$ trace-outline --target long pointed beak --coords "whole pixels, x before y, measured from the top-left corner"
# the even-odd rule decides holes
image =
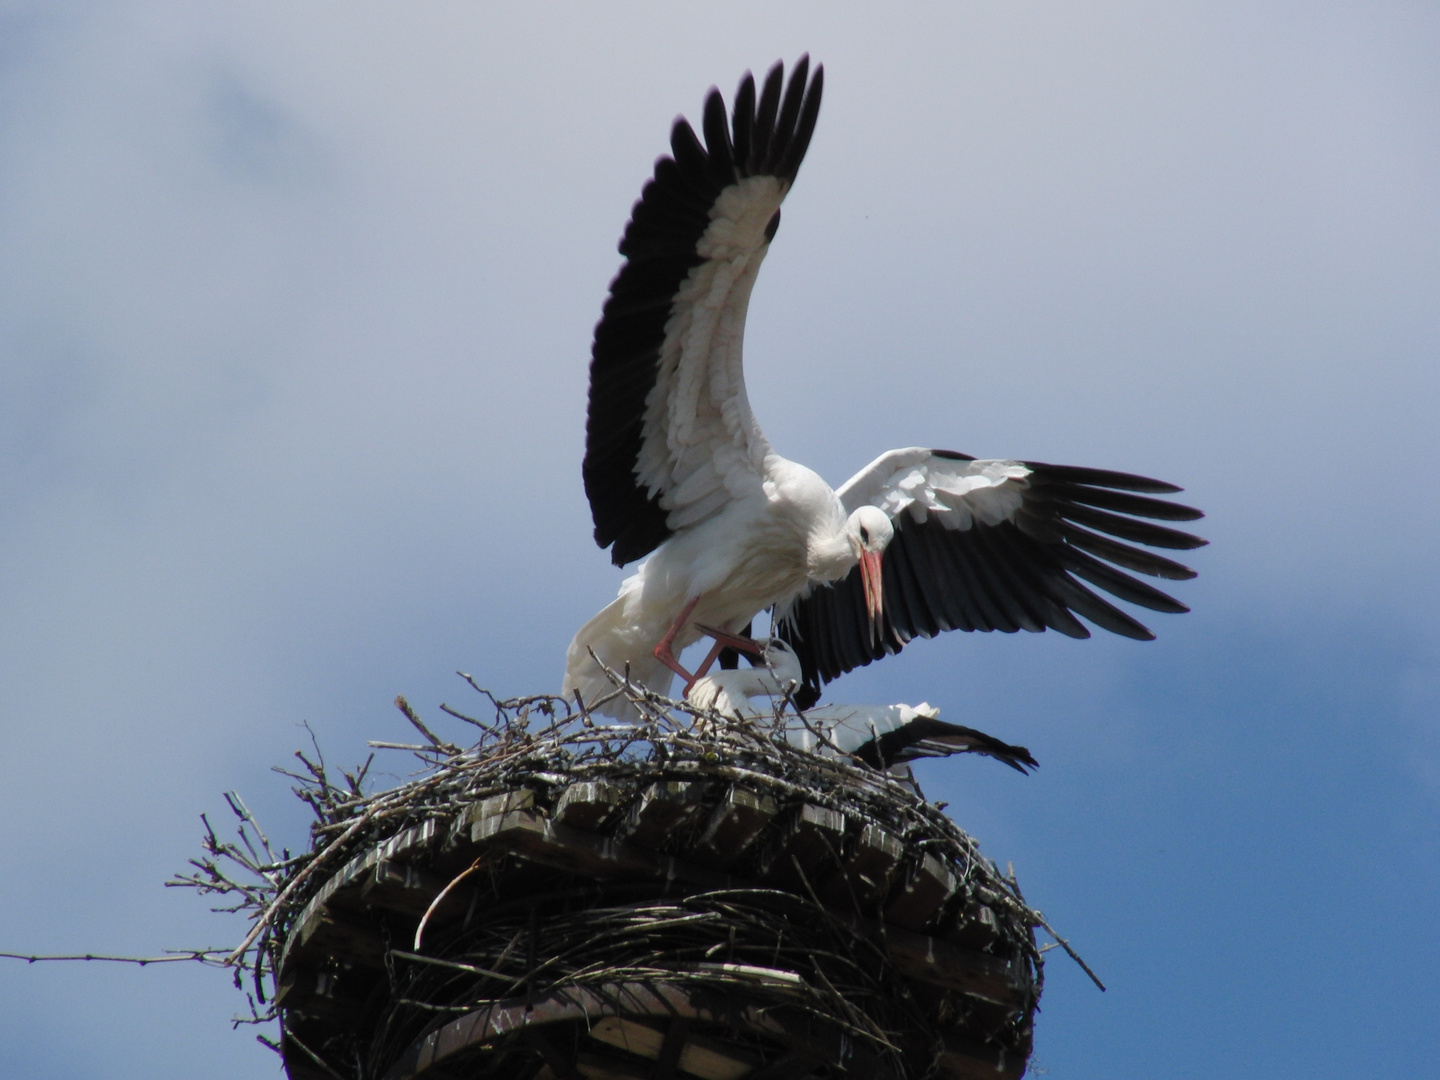
[[[882,551],[862,551],[859,562],[865,596],[871,644],[875,643],[879,640],[883,605]]]

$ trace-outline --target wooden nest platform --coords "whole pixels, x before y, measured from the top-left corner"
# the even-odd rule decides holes
[[[339,787],[310,759],[299,792],[317,811],[312,852],[277,859],[248,842],[250,869],[268,876],[235,906],[253,915],[253,932],[233,956],[253,977],[255,1018],[281,1020],[280,1052],[291,1080],[799,1080],[803,1078],[1020,1078],[1029,1056],[1043,965],[1033,932],[1044,920],[1026,905],[1014,884],[907,778],[795,749],[764,724],[737,722],[636,693],[641,721],[619,726],[554,697],[494,702],[494,722],[461,717],[482,729],[480,744],[466,750],[438,739],[400,702],[429,744],[404,748],[421,755],[426,771],[398,788],[367,796],[357,775]],[[218,866],[245,853],[210,836],[210,858],[184,883],[231,895],[240,888]]]

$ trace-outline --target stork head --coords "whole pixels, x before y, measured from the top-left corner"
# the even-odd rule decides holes
[[[799,686],[802,676],[801,663],[788,643],[775,636],[758,642],[761,646],[760,660],[768,671],[772,674],[782,690],[789,690]]]
[[[889,517],[879,508],[867,504],[856,509],[849,517],[846,524],[846,533],[860,568],[864,590],[871,640],[876,640],[883,611],[882,557],[894,534],[894,529]]]

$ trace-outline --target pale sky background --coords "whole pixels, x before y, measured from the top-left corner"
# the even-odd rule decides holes
[[[1111,985],[1103,996],[1055,953],[1039,1020],[1035,1071],[1054,1078],[1427,1076],[1440,1056],[1440,559],[1440,8],[1421,2],[524,5],[0,0],[0,951],[143,953],[235,942],[243,928],[160,883],[199,850],[199,816],[238,788],[282,843],[302,843],[306,816],[271,767],[304,743],[307,720],[337,765],[361,760],[366,739],[406,735],[389,701],[401,691],[427,716],[470,699],[457,667],[503,695],[553,689],[572,631],[611,596],[621,577],[593,544],[579,475],[589,342],[627,215],[677,113],[698,116],[706,88],[808,50],[828,71],[819,128],[753,300],[747,347],[752,403],[777,448],[839,482],[883,448],[913,444],[1143,472],[1180,483],[1207,514],[1199,580],[1177,587],[1194,614],[1149,619],[1160,641],[950,634],[834,685],[843,700],[936,702],[945,716],[1031,747],[1043,766],[1029,779],[981,759],[931,766],[922,778]],[[220,971],[0,963],[0,1075],[23,1078],[276,1077],[276,1059],[227,1020],[243,1003]]]

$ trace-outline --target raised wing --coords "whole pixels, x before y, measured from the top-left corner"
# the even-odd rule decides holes
[[[1115,633],[1145,641],[1155,637],[1145,626],[1086,587],[1085,581],[1118,598],[1155,611],[1179,613],[1188,607],[1118,568],[1176,581],[1195,577],[1194,570],[1133,544],[1169,549],[1192,549],[1206,544],[1203,539],[1152,521],[1191,521],[1203,516],[1199,510],[1150,496],[1181,491],[1174,485],[1125,473],[1009,460],[979,460],[953,452],[912,447],[883,454],[838,490],[848,512],[867,502],[886,511],[896,530],[883,558],[883,624],[877,639],[870,636],[859,568],[840,582],[816,588],[778,615],[777,635],[789,642],[801,661],[804,685],[796,700],[803,706],[817,700],[822,686],[845,672],[902,649],[915,636],[931,637],[944,630],[1057,631],[1079,639],[1091,635],[1076,615]]]
[[[824,83],[819,64],[810,78],[808,57],[800,58],[782,95],[783,65],[772,67],[757,98],[755,80],[747,73],[737,90],[732,122],[728,124],[722,95],[712,88],[704,105],[704,147],[687,121],[678,119],[671,133],[672,156],[659,158],[618,247],[626,260],[613,282],[594,336],[583,477],[600,547],[612,546],[612,560],[619,566],[648,554],[672,534],[714,515],[731,499],[759,484],[767,443],[751,412],[743,381],[742,338],[749,297],[759,267],[779,222],[779,206],[794,180],[815,127]]]

